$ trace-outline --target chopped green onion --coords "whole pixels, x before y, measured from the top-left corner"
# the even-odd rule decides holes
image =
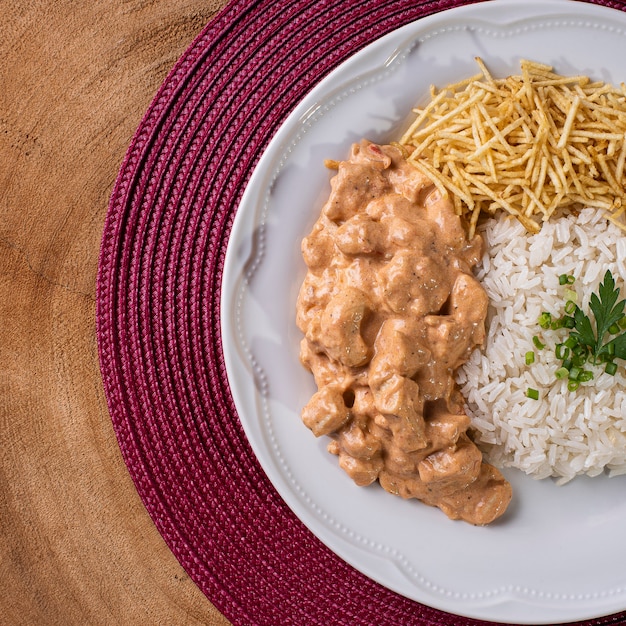
[[[587,359],[587,358],[586,354],[577,354],[572,357],[571,361],[573,366],[576,367],[580,368],[586,363]]]
[[[543,349],[545,346],[541,341],[538,336],[533,336],[533,344],[539,349]]]
[[[569,374],[569,370],[565,367],[560,367],[562,368],[557,369],[555,373],[556,378],[560,380],[567,378]]]
[[[527,397],[534,400],[538,400],[539,398],[539,394],[538,390],[532,388],[528,388],[526,393]]]
[[[575,304],[577,302],[578,298],[578,294],[574,290],[570,289],[565,289],[564,294],[566,301],[571,301]]]
[[[565,340],[564,345],[571,349],[575,347],[578,343],[575,337],[570,336]]]
[[[538,323],[541,328],[546,329],[550,327],[552,321],[552,317],[550,313],[548,312],[542,312],[539,318]]]
[[[569,371],[568,378],[571,380],[578,380],[578,378],[582,370],[578,367],[574,366]]]
[[[592,377],[594,377],[592,372],[588,370],[583,370],[580,374],[578,378],[579,382],[588,382],[594,378]]]
[[[559,284],[562,285],[570,285],[574,283],[575,279],[573,275],[571,275],[563,274],[559,276]]]
[[[525,361],[526,365],[530,365],[534,363],[535,359],[535,355],[533,351],[527,351],[525,355]]]
[[[570,316],[565,316],[562,318],[563,326],[564,327],[568,329],[573,329],[575,326],[575,318]]]
[[[564,308],[565,312],[569,315],[573,315],[577,307],[576,303],[571,299],[568,299],[566,303]]]
[[[621,330],[626,329],[626,315],[623,315],[618,321],[617,323]]]
[[[562,364],[562,367],[567,369],[569,373],[569,371],[571,368],[573,364],[571,359],[565,359]]]
[[[620,332],[620,328],[618,324],[616,322],[609,327],[608,332],[611,334],[617,334]]]
[[[569,347],[563,344],[557,344],[555,348],[555,354],[558,359],[563,360],[567,359],[569,357],[570,351]]]
[[[580,385],[579,381],[575,380],[569,380],[567,386],[568,390],[573,392],[577,390],[578,389]]]
[[[609,342],[607,345],[608,354],[610,357],[614,357],[615,353],[615,343],[613,342]]]
[[[610,361],[606,363],[605,370],[606,373],[613,376],[616,374],[618,367],[616,363],[612,361]]]

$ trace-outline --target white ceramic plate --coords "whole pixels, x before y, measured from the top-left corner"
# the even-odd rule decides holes
[[[300,335],[294,320],[295,299],[305,271],[299,244],[314,222],[329,191],[329,174],[322,165],[325,158],[345,159],[351,143],[363,137],[382,142],[398,136],[413,105],[426,97],[431,83],[440,86],[476,73],[475,56],[481,56],[495,75],[518,73],[520,57],[551,64],[561,73],[583,73],[616,84],[626,79],[626,13],[566,0],[497,0],[446,11],[405,26],[364,49],[318,85],[282,126],[254,172],[235,219],[223,273],[222,314],[224,349],[229,381],[243,426],[259,461],[279,493],[311,531],[341,557],[368,576],[400,594],[445,611],[476,618],[514,623],[550,623],[591,618],[626,609],[626,478],[578,479],[561,488],[550,481],[537,482],[516,472],[506,472],[514,487],[514,501],[504,517],[490,527],[480,528],[449,520],[438,510],[388,495],[379,487],[357,488],[326,451],[326,440],[316,440],[300,419],[300,410],[315,390],[312,378],[298,362]]]

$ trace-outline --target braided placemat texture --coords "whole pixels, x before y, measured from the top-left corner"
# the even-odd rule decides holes
[[[322,77],[359,49],[392,30],[425,15],[472,2],[448,0],[421,2],[413,0],[233,0],[202,32],[172,70],[148,110],[130,146],[112,195],[102,243],[98,284],[97,322],[102,374],[113,423],[125,462],[152,519],[183,567],[210,600],[233,624],[367,626],[426,624],[478,624],[482,622],[449,615],[403,598],[361,575],[320,543],[284,504],[261,469],[245,437],[230,394],[223,360],[220,332],[220,280],[232,220],[252,170],[277,129],[300,100]],[[597,625],[623,622],[620,615],[586,622]],[[624,9],[626,2],[605,2],[607,6]]]

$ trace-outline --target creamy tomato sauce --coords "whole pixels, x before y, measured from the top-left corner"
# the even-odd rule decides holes
[[[312,372],[318,389],[302,411],[302,419],[316,436],[330,436],[329,451],[338,456],[340,465],[358,485],[366,486],[378,480],[383,489],[406,498],[415,498],[441,509],[451,518],[483,525],[503,514],[511,498],[511,488],[497,469],[483,462],[481,453],[468,436],[469,419],[463,409],[463,400],[454,382],[454,372],[484,340],[488,297],[471,272],[481,258],[483,243],[478,235],[469,240],[450,202],[441,196],[429,179],[405,161],[399,148],[363,142],[354,145],[349,160],[340,163],[331,183],[331,194],[310,234],[302,242],[302,253],[308,269],[297,302],[297,324],[304,334],[300,355],[302,363]]]

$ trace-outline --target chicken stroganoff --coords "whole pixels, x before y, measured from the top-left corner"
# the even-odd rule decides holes
[[[451,201],[440,193],[430,179],[407,161],[401,147],[363,141],[354,145],[349,159],[336,164],[337,172],[331,181],[331,194],[310,234],[302,242],[302,253],[308,269],[297,300],[297,323],[304,335],[300,352],[301,362],[312,372],[318,389],[301,413],[304,423],[317,436],[330,436],[329,451],[338,456],[339,464],[360,487],[378,481],[385,490],[405,498],[414,498],[441,509],[448,517],[479,525],[488,524],[503,514],[511,500],[511,487],[498,470],[483,461],[482,454],[467,435],[470,421],[463,408],[464,402],[455,383],[455,371],[484,340],[488,298],[472,271],[481,258],[484,243],[478,234],[469,239]]]

